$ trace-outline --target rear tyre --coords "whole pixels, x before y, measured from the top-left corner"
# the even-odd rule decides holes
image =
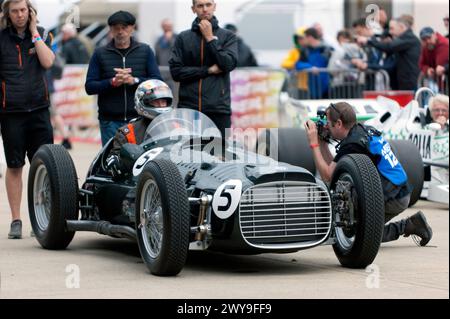
[[[281,162],[304,168],[311,172],[314,176],[316,173],[316,169],[312,152],[309,147],[309,142],[305,130],[297,128],[280,128],[273,131],[267,130],[262,134],[265,134],[265,139],[260,139],[260,141],[266,141],[266,152],[262,155],[267,155]],[[274,152],[277,152],[278,159],[276,158]],[[278,136],[274,133],[277,132]]]
[[[392,140],[388,142],[390,143],[392,149],[405,170],[408,177],[408,181],[413,188],[409,205],[410,207],[416,204],[419,199],[423,189],[424,181],[424,167],[422,157],[416,145],[408,140]]]

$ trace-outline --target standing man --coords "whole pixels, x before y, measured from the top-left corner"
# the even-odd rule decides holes
[[[237,67],[257,67],[258,65],[257,61],[249,45],[246,44],[242,38],[238,35],[238,31],[237,27],[233,24],[225,24],[224,28],[232,32],[236,35],[238,43],[238,58]]]
[[[67,23],[61,28],[62,36],[62,46],[61,51],[63,59],[66,64],[85,64],[89,63],[89,54],[87,49],[78,37],[78,33],[77,29],[75,25],[71,23]]]
[[[230,72],[236,68],[238,52],[237,39],[233,33],[219,27],[218,21],[214,15],[216,4],[213,0],[193,0],[192,10],[197,16],[192,25],[191,29],[183,32],[177,37],[169,65],[172,76],[175,81],[180,82],[179,99],[179,108],[188,108],[198,110],[204,113],[214,121],[225,139],[225,130],[231,127],[231,105],[230,82]]]
[[[53,133],[48,109],[50,105],[45,73],[53,64],[55,57],[50,48],[52,37],[42,28],[37,26],[37,20],[36,11],[29,0],[5,0],[2,6],[3,14],[1,18],[0,45],[0,79],[2,84],[0,114],[1,133],[4,145],[5,155],[7,161],[6,188],[13,221],[8,237],[10,239],[22,239],[22,226],[20,210],[22,195],[22,173],[26,155],[30,162],[41,145],[53,143]]]
[[[173,31],[173,24],[170,19],[166,18],[166,19],[162,20],[161,25],[162,31],[163,29],[163,34],[159,37],[155,45],[155,53],[158,66],[168,66],[171,55],[172,49],[174,45],[177,35]]]
[[[127,124],[132,119],[139,117],[134,107],[134,95],[139,84],[150,79],[162,80],[152,49],[147,45],[136,41],[132,36],[135,29],[136,19],[131,13],[124,11],[118,11],[109,17],[108,22],[113,40],[105,46],[95,50],[90,62],[85,87],[88,95],[98,95],[98,107],[102,144],[106,145],[109,140],[114,137],[118,129]]]
[[[390,23],[390,33],[393,38],[392,42],[384,42],[380,41],[375,38],[358,37],[357,41],[361,45],[367,45],[372,46],[388,54],[394,54],[396,58],[396,64],[395,68],[398,86],[397,88],[393,87],[396,90],[416,90],[420,71],[419,66],[419,61],[421,50],[421,44],[419,39],[414,34],[410,26],[410,21],[404,17],[391,20]]]

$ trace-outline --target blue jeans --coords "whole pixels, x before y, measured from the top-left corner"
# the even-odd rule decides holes
[[[108,142],[108,141],[116,135],[118,129],[128,124],[128,122],[124,121],[108,121],[100,120],[100,130],[101,134],[102,144],[104,147]]]

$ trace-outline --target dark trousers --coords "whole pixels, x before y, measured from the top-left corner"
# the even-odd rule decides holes
[[[226,139],[226,129],[232,128],[231,127],[231,115],[218,113],[205,113],[207,112],[203,113],[210,118],[213,121],[220,131],[222,135],[223,139]]]
[[[405,230],[407,221],[406,219],[395,222],[389,223],[388,222],[395,217],[407,209],[410,201],[410,195],[408,195],[399,199],[391,199],[385,203],[385,222],[387,223],[384,228],[383,236],[382,241],[383,243],[392,241],[397,240],[400,236],[405,234]]]

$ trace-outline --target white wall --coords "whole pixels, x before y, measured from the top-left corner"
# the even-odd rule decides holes
[[[418,34],[423,27],[428,26],[432,27],[436,31],[440,32],[441,34],[446,35],[448,31],[445,29],[443,19],[445,15],[449,13],[449,4],[447,0],[433,0],[429,1],[421,0],[413,0],[413,15],[415,19],[415,24],[414,31]]]

